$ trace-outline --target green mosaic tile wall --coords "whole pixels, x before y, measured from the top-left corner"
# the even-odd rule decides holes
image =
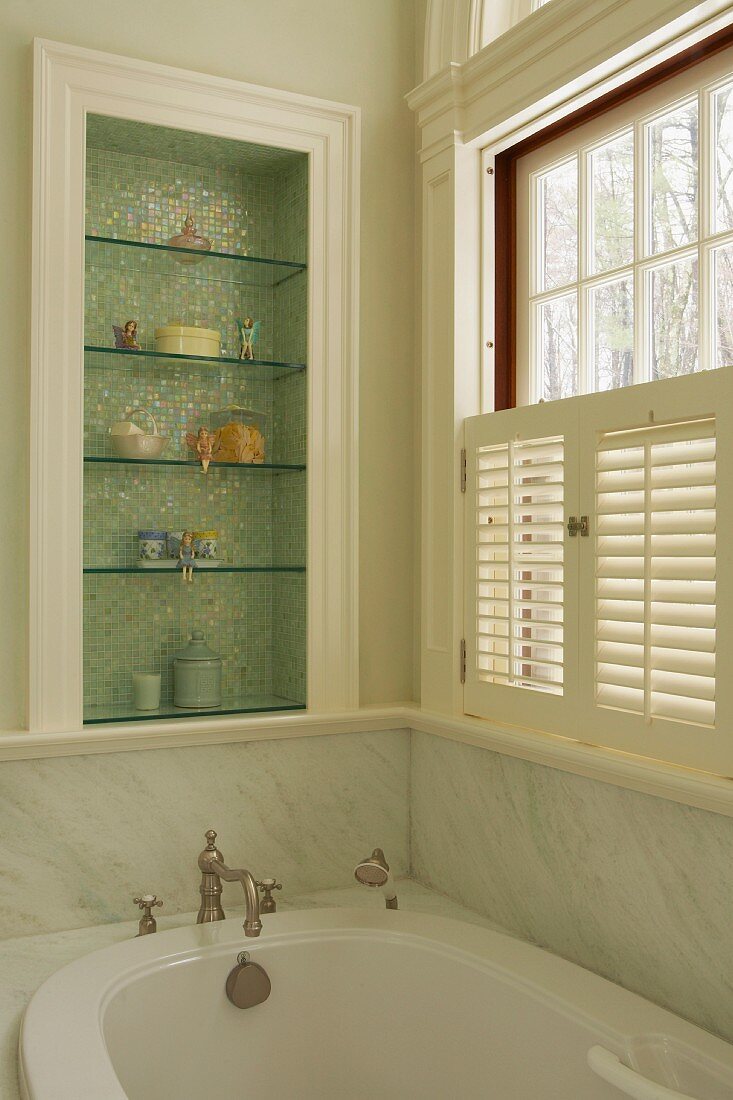
[[[308,162],[303,158],[276,180],[275,190],[278,215],[275,227],[275,253],[279,256],[285,256],[298,262],[307,262],[308,200]],[[276,289],[274,297],[274,323],[276,335],[277,360],[293,362],[305,362],[307,357],[307,280],[303,275],[284,280]]]
[[[237,469],[211,469],[207,475],[197,468],[87,464],[84,481],[84,565],[90,567],[133,567],[138,557],[137,531],[145,529],[159,529],[169,531],[216,529],[219,533],[219,554],[228,564],[238,566],[305,565],[303,544],[300,534],[300,502],[303,498],[302,483],[294,487],[291,500],[281,495],[289,514],[282,518],[284,528],[296,532],[296,545],[288,545],[282,562],[279,548],[275,549],[273,535],[273,482],[279,475],[264,471],[241,471]],[[303,474],[293,473],[288,477],[302,480]]]
[[[234,403],[257,414],[257,422],[265,439],[265,459],[279,461],[273,455],[290,453],[291,445],[288,441],[278,442],[272,434],[300,421],[300,414],[284,405],[278,417],[274,417],[275,392],[279,385],[243,368],[137,359],[93,353],[87,355],[85,374],[85,453],[92,455],[114,455],[109,434],[110,424],[126,418],[126,411],[138,407],[149,409],[155,418],[159,432],[169,440],[163,457],[177,459],[194,458],[186,444],[185,435],[202,424],[212,426],[212,416]],[[144,415],[134,418],[142,428],[150,423]],[[296,442],[291,453],[303,453]]]
[[[162,700],[173,700],[172,660],[194,628],[203,630],[209,645],[223,657],[223,698],[271,692],[274,678],[272,652],[272,574],[216,574],[212,571],[196,574],[192,585],[182,583],[180,574],[85,576],[84,595],[85,631],[84,635],[85,705],[102,708],[131,700],[131,672],[141,670],[162,673]],[[281,649],[281,660],[288,657]]]
[[[273,663],[272,690],[274,694],[298,700],[305,699],[306,685],[305,677],[306,667],[306,576],[296,574],[281,574],[273,577],[272,594],[272,629]]]
[[[199,572],[189,587],[177,575],[85,575],[85,706],[115,707],[131,699],[131,672],[140,669],[163,672],[163,700],[172,697],[171,660],[192,629],[201,629],[224,658],[224,695],[274,693],[305,701],[306,577],[301,574],[223,574]],[[308,158],[291,154],[211,139],[177,140],[177,132],[148,127],[116,131],[112,120],[91,120],[88,133],[98,147],[87,150],[87,234],[163,243],[176,232],[189,209],[215,249],[307,261]],[[137,559],[137,531],[143,527],[218,529],[221,557],[233,565],[306,565],[306,474],[214,469],[207,476],[195,468],[85,464],[84,559],[86,566],[130,567]],[[143,251],[88,244],[85,343],[112,346],[112,325],[137,318],[141,345],[153,350],[155,326],[177,320],[220,330],[223,354],[237,355],[235,320],[249,312],[262,323],[258,357],[306,362],[307,275],[297,275],[274,287],[252,287],[229,275],[244,264],[207,261],[188,271],[164,270]],[[237,404],[256,411],[266,440],[266,461],[305,462],[307,373],[273,374],[253,367],[122,359],[114,355],[87,354],[85,372],[85,454],[110,455],[109,425],[135,406],[149,407],[169,442],[165,458],[191,458],[184,439],[186,429],[205,423],[224,405]],[[149,153],[174,153],[182,145],[193,162],[186,164]],[[146,155],[123,152],[127,145],[139,146]],[[227,165],[215,165],[219,151]]]

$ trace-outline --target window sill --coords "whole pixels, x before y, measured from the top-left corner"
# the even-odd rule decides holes
[[[366,732],[410,727],[402,707],[375,707],[346,712],[321,713],[309,712],[288,712],[250,716],[182,717],[174,722],[145,720],[117,724],[89,725],[74,730],[57,732],[9,731],[0,733],[0,761],[94,754],[151,749],[172,748],[348,733]]]

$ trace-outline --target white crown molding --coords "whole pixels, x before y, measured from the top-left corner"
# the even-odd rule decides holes
[[[733,818],[733,779],[710,775],[625,754],[541,732],[467,717],[451,717],[407,702],[331,713],[305,713],[199,720],[193,718],[167,722],[147,722],[78,728],[64,733],[36,734],[20,731],[0,734],[0,763],[5,762],[156,749],[347,734],[359,734],[385,730],[412,730],[465,744],[722,815]]]
[[[420,115],[420,121],[431,121],[441,110],[442,101],[459,108],[463,103],[464,66],[456,62],[450,62],[441,70],[404,96],[408,105],[414,111],[425,112]]]
[[[424,145],[434,145],[442,134],[453,131],[461,142],[484,143],[510,136],[518,141],[517,127],[541,119],[543,126],[549,122],[548,111],[555,108],[558,116],[611,89],[733,21],[733,7],[728,0],[595,0],[553,0],[468,58],[447,64],[405,97],[416,114]]]
[[[360,115],[359,108],[37,39],[35,53],[32,329],[31,340],[31,486],[29,690],[30,734],[78,731],[82,714],[82,391],[85,119],[89,112],[299,150],[310,155],[309,259],[308,608],[308,705],[319,712],[349,710],[358,701],[358,475],[358,356]]]
[[[425,80],[449,63],[464,61],[480,48],[480,38],[482,22],[483,0],[428,0],[426,18],[424,60],[424,74]]]

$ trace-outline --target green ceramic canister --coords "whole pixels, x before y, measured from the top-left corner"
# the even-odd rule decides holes
[[[174,677],[174,705],[179,708],[192,709],[207,709],[220,706],[222,701],[222,659],[207,646],[203,632],[195,629],[187,646],[176,654],[173,661]]]

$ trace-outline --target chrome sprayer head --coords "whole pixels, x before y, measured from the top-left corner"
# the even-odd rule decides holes
[[[397,898],[389,868],[383,851],[379,848],[375,848],[370,857],[364,860],[357,865],[354,872],[356,880],[361,884],[374,888],[384,889],[385,900],[387,908],[397,909]]]

